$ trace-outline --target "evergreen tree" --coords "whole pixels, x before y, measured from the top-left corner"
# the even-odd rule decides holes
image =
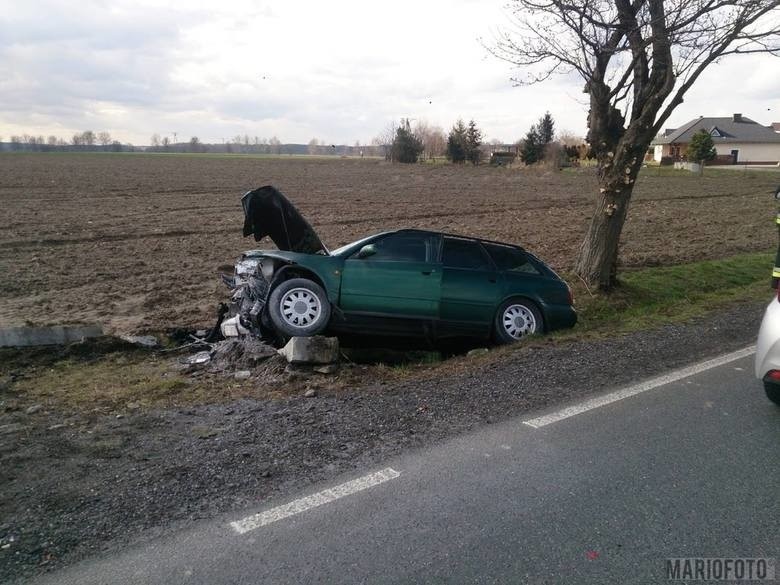
[[[468,144],[467,139],[468,129],[460,118],[450,131],[448,136],[446,153],[449,160],[454,163],[462,163],[467,159],[468,149]]]
[[[401,121],[392,144],[392,156],[393,160],[403,163],[416,163],[420,154],[423,150],[423,146],[422,141],[412,132],[408,118]]]
[[[698,163],[713,160],[717,154],[712,136],[705,129],[701,129],[692,137],[687,149],[687,157],[689,161]]]
[[[529,130],[524,139],[520,154],[523,161],[527,164],[533,164],[543,160],[545,155],[545,147],[549,144],[553,142],[554,134],[554,121],[550,113],[546,112],[539,120],[537,124],[533,125]]]
[[[520,152],[520,157],[527,165],[536,163],[542,159],[544,152],[544,144],[537,125],[533,125],[529,130],[524,139]]]
[[[466,158],[475,165],[478,165],[482,156],[482,152],[480,149],[482,138],[482,132],[478,129],[474,120],[470,120],[466,135]]]
[[[538,123],[538,133],[542,144],[546,145],[553,141],[554,135],[554,121],[548,110]]]

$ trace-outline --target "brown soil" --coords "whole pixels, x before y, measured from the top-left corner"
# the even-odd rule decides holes
[[[242,216],[239,199],[244,192],[264,184],[276,185],[296,204],[331,248],[378,231],[401,227],[421,227],[523,244],[562,272],[570,268],[587,225],[597,187],[593,170],[552,171],[444,165],[394,165],[375,160],[136,155],[13,154],[0,156],[0,274],[0,325],[99,322],[112,332],[154,331],[176,326],[204,326],[210,324],[216,304],[225,299],[227,290],[216,278],[217,267],[230,264],[242,250],[272,245],[241,238]],[[770,193],[778,181],[776,173],[707,172],[704,177],[646,169],[639,178],[625,231],[620,259],[628,267],[673,263],[772,249],[776,238],[772,225],[774,206]]]

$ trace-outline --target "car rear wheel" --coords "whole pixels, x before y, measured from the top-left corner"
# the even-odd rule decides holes
[[[494,323],[494,336],[497,342],[506,344],[516,342],[525,336],[543,332],[543,321],[541,313],[536,304],[529,300],[520,298],[506,300],[498,309]]]
[[[295,278],[283,282],[272,291],[269,298],[268,309],[269,315],[276,330],[287,337],[302,336],[314,336],[325,330],[330,319],[331,307],[324,289],[318,284],[308,279],[302,278]]]
[[[780,386],[769,382],[764,382],[764,386],[767,397],[773,402],[778,405],[780,405]]]

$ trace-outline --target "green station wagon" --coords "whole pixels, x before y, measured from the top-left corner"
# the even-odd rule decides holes
[[[343,338],[369,338],[391,343],[402,341],[424,341],[433,346],[464,339],[510,343],[530,334],[574,326],[577,319],[568,285],[544,263],[520,246],[418,229],[403,229],[375,234],[329,252],[309,224],[277,189],[267,186],[245,194],[242,201],[245,214],[244,235],[253,235],[257,241],[269,235],[280,250],[252,250],[240,256],[233,277],[223,277],[234,292],[230,315],[235,330],[263,335],[273,332],[277,338],[331,333]]]

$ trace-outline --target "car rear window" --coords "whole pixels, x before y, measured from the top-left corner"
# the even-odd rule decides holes
[[[445,238],[443,245],[442,263],[445,267],[460,268],[479,270],[494,270],[493,266],[479,243],[475,241],[452,238]]]
[[[484,246],[497,266],[499,270],[535,274],[540,274],[540,272],[531,262],[523,251],[509,246],[504,246],[496,244],[489,244],[485,243]]]

